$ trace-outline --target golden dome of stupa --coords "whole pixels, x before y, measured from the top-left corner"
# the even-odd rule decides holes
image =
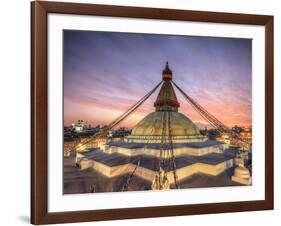
[[[156,111],[149,114],[140,121],[132,130],[131,135],[127,137],[127,142],[140,143],[161,143],[162,134],[171,134],[174,143],[198,142],[204,140],[204,137],[200,134],[199,130],[195,124],[187,117],[181,113],[177,112],[180,105],[178,101],[173,87],[171,81],[172,77],[172,73],[167,62],[165,68],[162,73],[163,81],[160,91],[154,104]],[[168,111],[170,116],[170,133],[167,120],[166,119]]]
[[[131,135],[136,136],[160,136],[162,135],[163,127],[164,126],[166,130],[168,130],[168,126],[164,124],[163,126],[163,120],[165,112],[163,111],[157,111],[151,113],[142,119],[133,129]],[[191,120],[181,113],[177,112],[171,112],[171,118],[170,116],[171,124],[171,134],[174,136],[196,136],[200,135],[199,129],[197,127]],[[168,131],[166,131],[167,135]]]

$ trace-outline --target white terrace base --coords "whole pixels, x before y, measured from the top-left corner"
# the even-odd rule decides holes
[[[196,163],[180,168],[176,170],[178,181],[180,181],[197,173],[203,173],[209,175],[216,176],[229,168],[233,167],[234,159],[228,160],[215,165],[208,164],[202,163]],[[109,166],[105,164],[98,162],[94,160],[88,160],[84,157],[80,164],[81,169],[87,169],[91,167],[105,176],[109,178],[120,176],[126,174],[132,173],[136,166],[131,163],[121,165],[113,166]],[[135,172],[135,175],[141,178],[152,182],[158,172],[139,166],[138,166]],[[173,171],[169,171],[167,176],[169,181],[172,182],[174,181],[173,176]]]
[[[144,147],[146,146],[139,148],[129,148],[117,146],[113,146],[107,145],[106,144],[99,147],[106,153],[110,153],[108,154],[117,153],[127,156],[131,156],[146,155],[156,157],[160,157],[160,151],[159,149],[155,149]],[[189,147],[184,147],[174,148],[174,155],[175,157],[183,155],[200,156],[205,155],[211,153],[222,153],[229,146],[226,144],[218,144],[210,146],[197,148]]]

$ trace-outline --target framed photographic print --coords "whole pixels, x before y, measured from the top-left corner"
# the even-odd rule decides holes
[[[273,209],[273,16],[223,13],[181,10],[36,1],[31,3],[31,39],[31,126],[32,130],[31,139],[31,223],[42,224],[184,215]]]

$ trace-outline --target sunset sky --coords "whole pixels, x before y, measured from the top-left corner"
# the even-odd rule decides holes
[[[72,31],[66,30],[64,36],[64,124],[69,125],[79,119],[89,122],[92,126],[108,124],[121,114],[153,88],[161,79],[161,74],[167,60],[174,75],[173,80],[189,95],[212,114],[228,126],[239,125],[244,126],[251,125],[252,116],[251,107],[252,109],[251,65],[252,43],[250,39],[179,36],[144,34],[115,33],[107,32]],[[153,103],[159,90],[159,88],[153,96],[132,115],[119,126],[131,127],[148,114],[154,110]],[[179,112],[183,113],[196,123],[206,123],[193,109],[177,90],[176,92],[180,105]]]

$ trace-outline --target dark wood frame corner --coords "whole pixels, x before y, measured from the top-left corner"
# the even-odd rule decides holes
[[[240,14],[194,11],[165,9],[130,7],[54,2],[37,1],[31,3],[31,224],[43,224],[105,220],[138,218],[200,214],[243,211],[266,210],[273,209],[273,109],[273,16]],[[265,26],[265,80],[266,100],[265,125],[266,133],[265,142],[266,146],[265,165],[265,200],[221,203],[200,204],[136,208],[98,210],[67,212],[60,212],[52,213],[48,212],[48,182],[47,178],[48,166],[47,158],[48,154],[48,90],[47,83],[48,79],[47,68],[47,27],[48,21],[46,16],[50,13],[109,16],[119,17],[157,19],[168,20],[239,24],[260,25]]]

